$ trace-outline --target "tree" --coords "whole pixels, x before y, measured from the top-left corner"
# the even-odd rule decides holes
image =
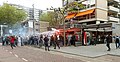
[[[76,12],[77,10],[77,13],[80,9],[84,9],[85,7],[83,4],[76,1],[74,1],[70,3],[66,2],[68,3],[63,7],[62,11],[65,12],[63,11],[70,12]]]
[[[62,19],[60,14],[56,12],[48,12],[46,13],[42,13],[42,15],[40,17],[40,21],[44,21],[49,22],[50,26],[53,27],[57,26],[61,23],[61,19]]]
[[[8,5],[10,4],[4,3],[0,8],[0,24],[2,24],[6,23],[8,25],[12,25],[16,23],[17,22],[19,22],[25,20],[27,15],[26,15],[25,11],[24,11],[21,9],[19,9],[15,7]]]

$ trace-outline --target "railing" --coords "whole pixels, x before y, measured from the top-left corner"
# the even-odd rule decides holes
[[[118,22],[119,20],[119,18],[117,18],[109,16],[109,20],[112,21]]]
[[[115,0],[113,1],[120,2],[119,0]]]
[[[114,12],[119,12],[119,9],[112,6],[109,6],[109,10],[116,11]]]

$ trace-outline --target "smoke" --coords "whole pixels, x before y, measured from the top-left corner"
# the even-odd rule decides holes
[[[21,23],[16,23],[18,24],[13,25],[12,30],[12,32],[13,30],[12,35],[21,36],[26,36],[27,34],[27,29],[28,31],[27,27],[24,27],[26,26],[19,24]]]

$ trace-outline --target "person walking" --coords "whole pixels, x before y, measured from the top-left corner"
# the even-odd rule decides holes
[[[50,46],[53,46],[55,44],[54,40],[54,36],[52,35],[50,39]]]
[[[2,46],[5,46],[5,36],[0,37],[2,38]]]
[[[69,35],[68,36],[68,43],[67,43],[69,47],[71,45],[70,41],[72,36],[71,34]]]
[[[43,35],[40,35],[39,42],[39,47],[40,49],[43,45]]]
[[[108,49],[107,51],[110,51],[111,50],[110,46],[111,38],[109,34],[106,38],[106,45]]]
[[[21,38],[22,37],[18,36],[18,46],[21,46]]]
[[[15,36],[15,43],[14,41],[16,47],[17,45],[18,47],[18,38],[19,37]]]
[[[120,46],[119,37],[117,35],[115,41],[116,49],[119,48],[120,48]]]
[[[10,41],[8,35],[6,38],[6,45],[10,45],[9,44]]]
[[[58,40],[60,44],[60,46],[64,46],[64,38],[60,33],[59,38],[59,40]]]
[[[76,42],[76,37],[74,33],[71,38],[71,45],[74,45],[76,48],[75,40]]]
[[[48,40],[49,42],[48,36],[45,36],[44,40],[45,50],[46,52],[47,50],[50,51],[49,49]]]
[[[58,39],[56,33],[54,36],[54,43],[53,41],[54,45],[54,49],[56,49],[56,45],[60,50],[60,47]]]
[[[14,36],[11,36],[10,39],[10,43],[12,50],[14,46],[14,42],[15,40]]]

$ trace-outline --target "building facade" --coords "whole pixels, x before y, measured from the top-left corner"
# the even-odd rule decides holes
[[[67,15],[65,18],[67,22],[65,23],[70,23],[73,28],[76,27],[81,29],[80,36],[80,40],[82,41],[82,45],[86,45],[87,43],[87,41],[85,41],[86,38],[86,40],[90,37],[87,36],[95,37],[97,43],[104,43],[103,39],[101,38],[109,34],[110,35],[117,35],[112,33],[114,33],[113,30],[114,28],[118,28],[116,27],[113,28],[112,25],[114,23],[119,23],[120,21],[120,0],[63,0],[66,2],[63,2],[63,6],[66,7],[66,5],[72,4],[72,3],[76,2],[83,5],[83,7],[79,8],[81,7],[77,7],[77,11],[69,11],[68,9],[67,13],[66,11]],[[89,34],[88,33],[91,35],[85,35],[85,33]],[[117,30],[116,32],[118,33]],[[69,28],[71,28],[70,26]]]
[[[120,6],[120,3],[119,5],[120,1],[120,0],[66,0],[68,1],[68,5],[69,4],[76,1],[77,2],[83,5],[85,7],[78,9],[78,11],[67,15],[66,19],[68,20],[72,20],[71,19],[78,22],[80,24],[85,24],[86,25],[93,24],[108,23],[118,23],[120,20],[120,8],[119,10]]]
[[[48,31],[49,23],[49,22],[40,21],[40,33],[47,31]]]
[[[40,18],[41,10],[39,9],[34,8],[33,6],[33,8],[27,7],[20,5],[12,4],[8,4],[22,10],[24,10],[28,16],[27,19],[27,20],[34,19],[37,21],[41,20],[38,18]]]
[[[34,8],[34,4],[33,7],[33,8],[23,6],[14,4],[10,4],[10,5],[15,7],[19,9],[20,10],[24,10],[26,12],[27,16],[26,20],[21,23],[26,27],[26,28],[28,35],[32,35],[38,33],[40,33],[40,21],[39,23],[40,19],[41,10],[39,9]]]

